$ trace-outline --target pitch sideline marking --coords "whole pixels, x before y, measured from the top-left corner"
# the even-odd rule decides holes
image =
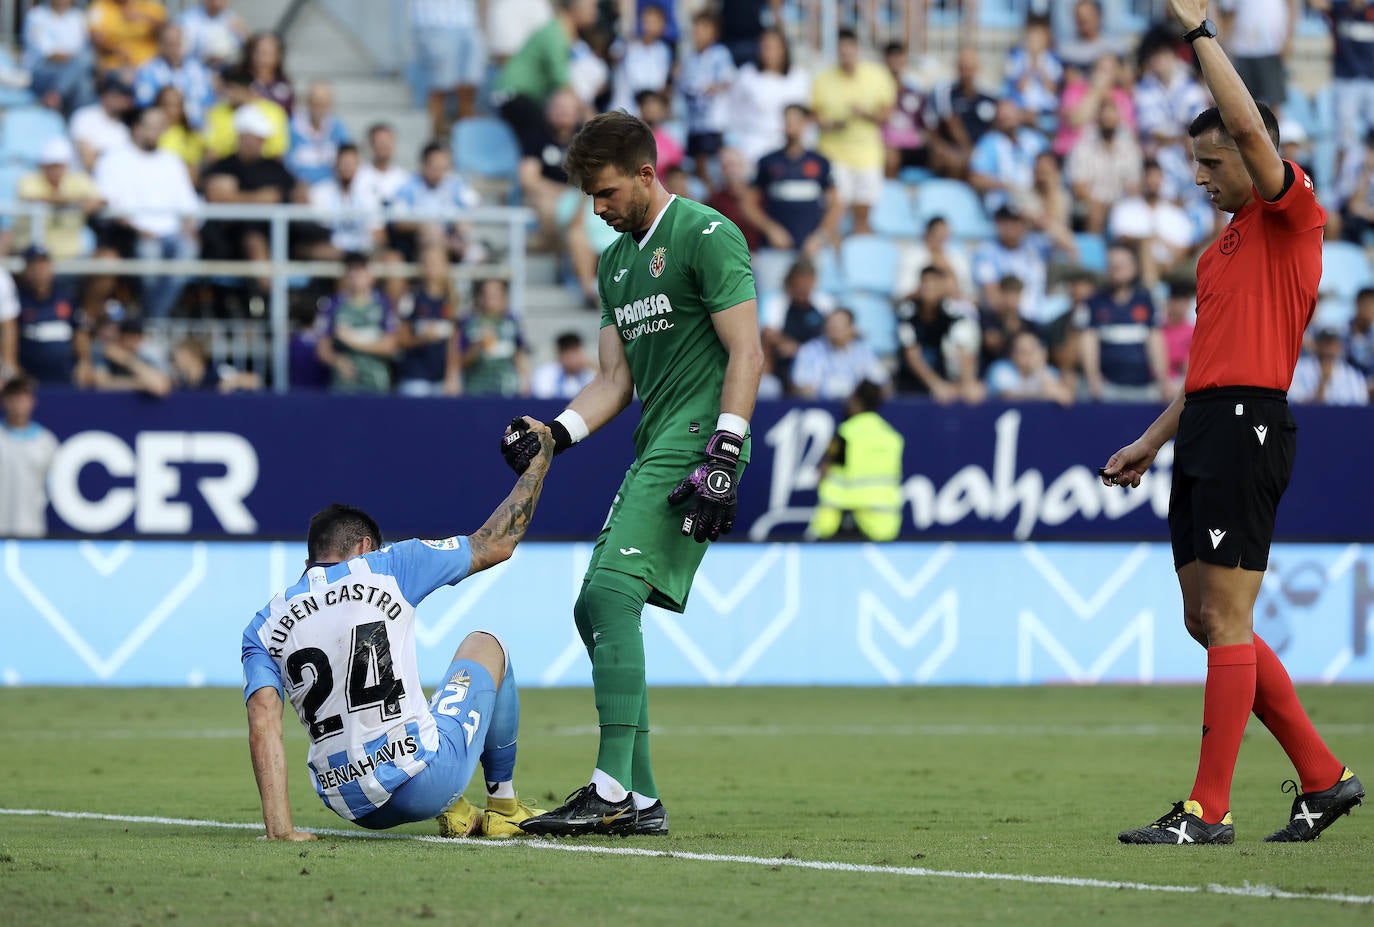
[[[1225,886],[1213,883],[1204,886],[1159,884],[1072,877],[974,871],[941,870],[922,867],[901,867],[741,855],[655,850],[633,847],[613,847],[555,842],[551,840],[487,841],[445,838],[431,835],[393,834],[326,828],[300,828],[319,835],[358,839],[383,839],[460,845],[474,849],[513,847],[602,855],[681,859],[701,862],[728,863],[811,870],[1000,882],[1184,894],[1212,894],[1292,900],[1326,901],[1374,906],[1374,895],[1292,892],[1262,885]],[[0,815],[53,817],[69,819],[259,831],[261,824],[209,820],[32,809],[0,808]]]

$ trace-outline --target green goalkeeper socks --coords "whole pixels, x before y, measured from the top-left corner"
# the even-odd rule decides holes
[[[631,784],[632,791],[641,796],[652,799],[657,799],[659,794],[653,774],[650,754],[647,687],[642,695],[640,717],[633,745]]]
[[[593,684],[601,731],[597,768],[629,788],[634,780],[637,734],[645,715],[645,659],[640,615],[649,594],[649,586],[641,579],[609,570],[597,570],[584,587],[578,606],[589,620],[593,645],[591,649]],[[643,757],[647,766],[647,738]]]

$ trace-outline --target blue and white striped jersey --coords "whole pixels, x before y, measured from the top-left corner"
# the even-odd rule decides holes
[[[414,628],[415,606],[437,588],[459,582],[470,572],[471,552],[466,536],[440,540],[407,540],[337,564],[310,566],[295,584],[275,597],[247,626],[241,643],[246,699],[262,687],[273,687],[292,703],[311,740],[307,761],[315,789],[326,805],[342,817],[353,821],[385,804],[395,790],[424,769],[438,750],[438,734],[419,679]]]

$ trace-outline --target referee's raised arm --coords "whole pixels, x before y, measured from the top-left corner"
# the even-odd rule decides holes
[[[1184,37],[1191,42],[1205,82],[1214,99],[1227,133],[1234,142],[1257,191],[1265,200],[1274,201],[1281,196],[1289,182],[1285,166],[1273,141],[1267,131],[1255,101],[1217,39],[1215,25],[1207,16],[1207,0],[1170,0],[1171,11],[1187,31]]]

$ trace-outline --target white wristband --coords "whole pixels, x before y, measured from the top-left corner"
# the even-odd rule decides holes
[[[749,424],[747,420],[740,416],[729,413],[720,413],[716,427],[716,431],[727,431],[743,439],[748,432]]]
[[[554,419],[565,427],[573,444],[578,443],[589,435],[589,428],[580,414],[568,407]]]

